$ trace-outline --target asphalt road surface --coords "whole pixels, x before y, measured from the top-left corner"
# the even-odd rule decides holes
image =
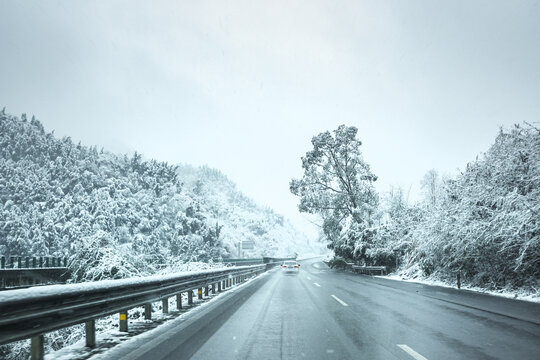
[[[277,269],[231,292],[213,300],[182,322],[167,326],[142,342],[135,341],[109,353],[111,358],[134,359],[194,359],[198,360],[225,359],[409,359],[540,359],[540,304],[512,300],[464,291],[364,276],[331,270],[319,260],[303,261],[298,275],[287,275]]]

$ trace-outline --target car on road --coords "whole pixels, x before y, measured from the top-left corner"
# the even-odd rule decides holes
[[[284,261],[281,267],[283,272],[296,273],[298,273],[299,272],[300,264],[297,263],[299,262],[293,261]]]

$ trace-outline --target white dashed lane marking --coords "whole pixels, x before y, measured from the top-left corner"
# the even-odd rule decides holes
[[[332,299],[333,298],[342,305],[344,306],[348,306],[348,304],[343,301],[336,296],[335,295],[331,295]]]
[[[317,286],[317,287],[321,287],[321,285],[315,282],[313,284]]]
[[[396,345],[415,359],[418,360],[426,360],[428,359],[418,353],[408,346],[404,344],[398,344]]]

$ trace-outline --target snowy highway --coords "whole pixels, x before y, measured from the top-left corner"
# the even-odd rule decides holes
[[[286,275],[276,269],[233,291],[227,296],[214,299],[178,325],[155,331],[152,338],[141,341],[134,339],[107,353],[106,358],[123,359],[259,359],[530,359],[537,359],[540,352],[540,304],[512,300],[464,291],[357,275],[332,270],[319,260],[303,261],[299,275]]]

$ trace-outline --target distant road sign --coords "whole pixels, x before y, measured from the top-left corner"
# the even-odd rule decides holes
[[[253,250],[255,245],[253,241],[249,240],[247,241],[242,241],[242,245],[241,245],[243,250]]]

